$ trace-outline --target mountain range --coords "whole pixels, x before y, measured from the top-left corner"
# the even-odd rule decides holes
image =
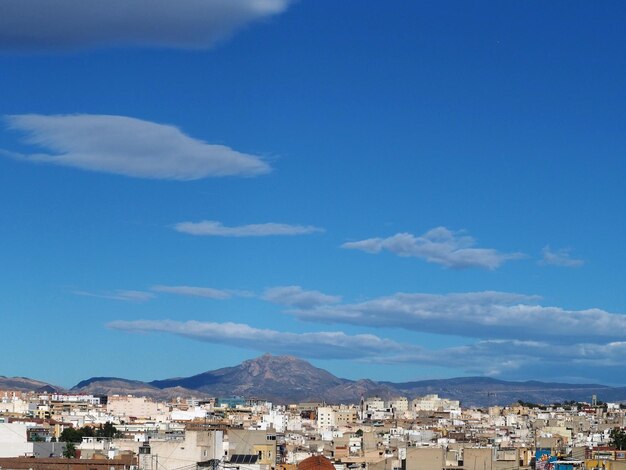
[[[73,392],[99,395],[126,394],[164,399],[180,396],[210,397],[235,395],[269,400],[278,403],[310,401],[333,403],[356,403],[361,397],[376,396],[386,399],[403,395],[410,399],[428,394],[437,394],[442,397],[460,400],[463,406],[507,405],[520,400],[536,403],[554,403],[572,400],[590,402],[593,395],[606,402],[626,401],[626,387],[613,387],[596,384],[570,384],[533,381],[515,382],[483,377],[471,377],[407,382],[401,383],[372,381],[368,379],[352,380],[340,378],[303,360],[290,356],[275,356],[267,354],[257,358],[245,361],[238,365],[205,372],[194,376],[173,378],[148,382],[110,377],[94,377],[80,382],[68,391]],[[65,390],[43,382],[25,378],[9,378],[0,376],[0,389],[27,390]]]

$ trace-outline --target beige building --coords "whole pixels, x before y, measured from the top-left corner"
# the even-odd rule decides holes
[[[415,398],[411,403],[411,407],[412,411],[443,411],[460,410],[460,402],[457,400],[453,400],[442,398],[435,394],[433,394]]]
[[[158,407],[157,403],[145,397],[139,397],[114,395],[109,397],[106,408],[108,413],[121,418],[127,417],[131,417],[143,419],[154,419],[158,414]]]
[[[242,455],[253,455],[258,457],[255,463],[263,465],[268,465],[272,468],[276,466],[277,454],[276,435],[274,431],[264,430],[227,429],[228,448],[225,460],[232,460],[233,456]]]
[[[154,438],[145,443],[127,439],[114,439],[114,446],[121,451],[131,451],[138,455],[140,469],[165,470],[171,470],[183,467],[194,466],[198,463],[214,459],[222,459],[224,452],[224,436],[222,430],[187,430],[182,438]]]
[[[406,470],[442,470],[445,465],[445,452],[443,448],[437,447],[426,447],[422,448],[418,447],[410,447],[406,449]]]

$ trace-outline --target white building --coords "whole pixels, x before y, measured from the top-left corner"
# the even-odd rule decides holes
[[[411,405],[412,411],[460,411],[460,402],[457,400],[453,400],[441,398],[436,394],[431,394],[412,400]]]
[[[0,457],[13,457],[30,456],[33,452],[33,442],[27,442],[27,425],[23,423],[0,423]]]
[[[317,412],[317,427],[319,431],[329,430],[336,425],[335,418],[335,413],[332,407],[318,407]]]

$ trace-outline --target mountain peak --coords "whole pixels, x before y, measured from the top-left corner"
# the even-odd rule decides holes
[[[271,367],[287,367],[291,366],[308,367],[313,367],[309,362],[290,355],[274,355],[267,353],[261,356],[241,362],[241,366],[246,367],[260,367],[264,368]]]
[[[294,356],[265,354],[258,357],[247,360],[238,365],[202,373],[194,376],[181,379],[170,379],[154,381],[150,384],[159,388],[181,386],[220,396],[232,395],[255,396],[280,402],[318,398],[322,398],[327,390],[349,382]]]
[[[244,361],[243,363],[255,362],[259,363],[270,362],[296,362],[296,361],[305,363],[308,362],[294,356],[288,355],[273,355],[270,353],[266,353],[262,355],[255,358]]]

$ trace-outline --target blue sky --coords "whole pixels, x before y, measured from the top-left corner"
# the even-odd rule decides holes
[[[265,353],[297,355],[342,377],[399,380],[486,374],[498,378],[626,384],[622,369],[626,343],[625,159],[626,143],[626,10],[622,2],[405,2],[282,0],[111,0],[98,5],[80,0],[64,0],[48,11],[43,0],[0,0],[0,271],[3,357],[0,374],[27,376],[69,386],[89,376],[115,376],[147,380],[189,375],[239,362]]]

